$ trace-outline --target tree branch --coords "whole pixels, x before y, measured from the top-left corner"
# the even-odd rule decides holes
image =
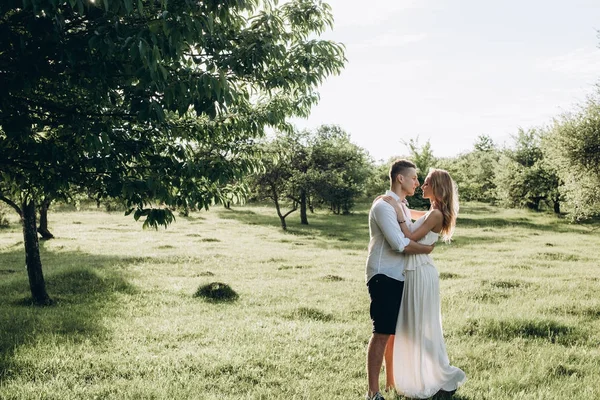
[[[286,214],[283,215],[283,218],[286,218],[288,215],[297,210],[297,207],[294,208],[286,213]]]
[[[20,217],[21,215],[22,217],[22,212],[18,205],[13,202],[9,199],[0,194],[0,200],[4,201],[6,203],[16,210]]]

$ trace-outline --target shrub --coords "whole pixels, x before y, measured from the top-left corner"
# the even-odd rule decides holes
[[[208,284],[200,286],[194,295],[194,297],[200,297],[212,302],[231,302],[237,300],[240,296],[228,285],[223,283],[217,282],[213,282]]]

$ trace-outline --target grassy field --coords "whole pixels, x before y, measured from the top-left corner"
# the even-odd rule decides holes
[[[298,215],[291,215],[289,232],[282,232],[273,208],[241,207],[228,210],[217,208],[180,218],[167,230],[141,230],[141,225],[120,213],[54,211],[50,216],[55,239],[40,244],[48,290],[57,303],[54,307],[37,308],[27,305],[28,288],[20,226],[13,220],[12,228],[0,230],[0,399],[362,399],[366,390],[365,349],[371,331],[364,271],[368,233],[366,208],[351,216],[309,215],[310,226],[299,226]],[[441,277],[443,323],[451,362],[465,370],[470,380],[453,397],[458,400],[505,399],[600,399],[600,233],[593,225],[577,226],[547,215],[472,204],[463,206],[452,245],[437,244],[434,255]],[[194,295],[200,286],[213,282],[227,283],[240,297],[233,302],[213,302]]]

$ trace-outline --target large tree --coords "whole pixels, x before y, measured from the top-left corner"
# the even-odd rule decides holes
[[[278,132],[272,139],[262,143],[262,151],[264,155],[264,168],[253,177],[251,185],[258,199],[270,199],[274,204],[283,229],[287,229],[286,217],[295,211],[300,210],[300,224],[308,224],[307,210],[311,207],[325,204],[335,213],[349,213],[353,206],[356,197],[364,192],[364,186],[371,172],[371,165],[366,151],[350,141],[350,136],[338,126],[324,125],[313,131]],[[289,211],[284,211],[285,206],[289,206]]]
[[[553,166],[562,183],[560,189],[564,195],[566,208],[574,220],[583,220],[600,215],[600,96],[597,95],[573,113],[567,114],[556,120],[543,141],[544,154]]]
[[[559,179],[554,169],[544,157],[542,150],[541,143],[544,132],[538,129],[519,130],[513,137],[514,144],[509,148],[504,149],[501,154],[494,180],[496,187],[496,196],[500,204],[511,207],[526,207],[539,211],[543,205],[551,205],[556,213],[560,213]]]
[[[492,202],[495,198],[495,191],[496,187],[494,178],[497,171],[500,152],[490,137],[486,135],[480,135],[475,142],[472,151],[461,154],[455,158],[440,160],[440,167],[448,170],[457,184],[459,193],[462,200],[475,201]]]
[[[365,192],[367,181],[372,174],[372,163],[366,151],[359,146],[351,142],[350,135],[337,125],[321,125],[311,136],[310,145],[309,172],[311,187],[311,197],[313,203],[317,202],[327,204],[330,210],[336,214],[349,214],[354,206],[357,197]]]
[[[298,210],[299,204],[298,198],[299,190],[298,186],[303,182],[303,178],[307,163],[306,144],[300,139],[304,136],[297,132],[293,131],[277,133],[275,137],[261,143],[260,148],[263,159],[262,169],[251,177],[250,184],[256,197],[261,200],[267,199],[273,202],[283,230],[287,229],[286,217]]]
[[[316,0],[294,0],[275,7],[272,1],[102,0],[8,0],[0,2],[0,183],[0,199],[11,205],[22,218],[27,267],[33,300],[39,304],[50,304],[42,273],[35,219],[36,206],[44,197],[68,191],[75,185],[98,197],[121,197],[137,218],[145,217],[145,225],[169,224],[174,218],[170,207],[205,207],[232,193],[223,189],[256,166],[253,142],[268,126],[288,130],[287,116],[305,116],[318,98],[314,91],[327,75],[339,72],[344,62],[342,45],[315,38],[333,23],[329,6]]]

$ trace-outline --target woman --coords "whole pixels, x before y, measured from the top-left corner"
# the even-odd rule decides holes
[[[405,396],[415,398],[428,398],[439,392],[453,392],[466,381],[465,373],[458,368],[450,365],[443,337],[439,288],[439,275],[430,256],[422,255],[407,255],[404,291],[396,329],[394,344],[394,376],[396,391]],[[426,213],[411,211],[412,217],[419,217],[409,228],[401,207],[393,198],[384,196],[384,200],[393,205],[396,210],[400,226],[406,237],[424,244],[434,244],[440,235],[444,241],[449,241],[454,231],[458,209],[458,197],[454,183],[447,171],[436,169],[431,169],[422,186],[423,196],[431,201],[431,209]]]

